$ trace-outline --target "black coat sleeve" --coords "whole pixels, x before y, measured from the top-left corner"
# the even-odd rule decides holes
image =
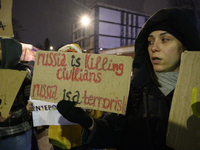
[[[122,115],[115,114],[113,113],[109,113],[108,115],[107,113],[104,119],[94,119],[95,122],[94,127],[92,131],[86,130],[83,131],[82,137],[82,141],[84,146],[90,148],[117,148],[120,143],[122,136],[123,138],[123,133],[127,118],[126,116]]]

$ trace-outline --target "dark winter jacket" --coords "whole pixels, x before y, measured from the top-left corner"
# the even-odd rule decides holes
[[[94,127],[92,131],[84,130],[82,137],[83,142],[87,147],[96,148],[116,148],[119,150],[170,150],[171,148],[166,145],[166,136],[167,130],[168,120],[171,104],[174,89],[166,96],[164,96],[155,83],[150,74],[149,68],[147,64],[149,63],[149,58],[147,49],[148,45],[147,37],[150,33],[151,29],[156,25],[164,21],[166,21],[174,27],[184,38],[186,42],[182,44],[189,50],[192,51],[200,51],[200,39],[198,29],[198,21],[194,11],[182,9],[174,8],[169,8],[167,9],[163,9],[154,14],[145,24],[141,30],[136,40],[135,47],[135,58],[133,64],[133,68],[134,76],[130,87],[129,96],[126,115],[109,114],[103,120],[95,119]]]
[[[19,64],[21,54],[22,52],[22,45],[17,41],[13,39],[0,39],[2,51],[2,58],[0,66],[0,69],[10,69],[22,71],[20,70],[27,71],[27,72],[26,76],[20,88],[14,101],[10,111],[14,112],[13,113],[13,116],[5,121],[4,122],[0,122],[0,141],[5,139],[11,137],[23,134],[28,130],[32,128],[30,123],[31,119],[29,113],[26,108],[27,102],[29,98],[30,94],[30,90],[31,84],[32,74],[30,66],[20,63]]]
[[[150,80],[148,85],[143,88],[143,90],[139,91],[135,91],[134,89],[130,88],[130,94],[127,108],[127,112],[125,116],[121,115],[113,114],[107,115],[104,120],[99,120],[95,119],[95,125],[94,129],[95,133],[89,133],[89,131],[84,131],[83,137],[83,141],[87,146],[95,148],[115,148],[123,150],[130,150],[134,149],[139,150],[146,150],[150,149],[155,150],[159,149],[166,150],[171,149],[165,145],[167,128],[169,114],[173,92],[173,91],[165,97],[155,84]],[[88,146],[87,143],[88,141],[90,141]]]

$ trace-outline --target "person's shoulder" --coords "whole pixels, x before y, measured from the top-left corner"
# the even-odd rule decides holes
[[[13,69],[18,70],[26,70],[24,71],[31,70],[29,71],[34,70],[31,68],[33,67],[29,65],[24,63],[19,62],[19,63],[16,64]]]
[[[23,71],[27,71],[27,73],[26,78],[31,79],[32,77],[33,71],[33,67],[27,64],[19,62],[19,63],[16,64],[13,69],[21,71],[22,70]]]

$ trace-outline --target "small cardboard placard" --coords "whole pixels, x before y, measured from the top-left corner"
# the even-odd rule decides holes
[[[80,107],[88,109],[93,109],[122,114],[125,114],[129,91],[131,75],[132,59],[133,58],[125,56],[103,55],[97,54],[73,53],[46,51],[37,51],[36,56],[34,68],[33,77],[31,88],[31,100],[40,100],[57,103],[61,100],[68,100],[78,102],[77,107]]]
[[[0,3],[0,37],[5,38],[10,38],[14,36],[13,32],[12,23],[12,0],[1,0]]]
[[[173,98],[170,112],[168,128],[167,139],[167,145],[177,150],[196,150],[200,149],[200,52],[189,52],[187,51],[182,54],[181,61],[179,76]]]
[[[0,69],[0,104],[0,112],[2,117],[7,118],[7,115],[8,117],[12,105],[19,90],[27,73],[26,71],[22,71],[6,69]]]

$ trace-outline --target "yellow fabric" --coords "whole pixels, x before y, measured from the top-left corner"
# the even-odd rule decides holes
[[[79,45],[77,44],[73,44],[75,43],[71,44],[68,44],[62,47],[57,51],[61,52],[59,51],[64,52],[69,52],[82,53],[82,51]]]
[[[104,111],[96,110],[92,110],[92,111],[89,115],[94,118],[100,118],[102,116],[103,112]]]
[[[72,147],[76,147],[81,145],[81,135],[82,127],[79,125],[61,125],[63,126],[57,125],[50,125],[49,128],[48,135],[51,143],[54,145],[64,149],[71,149]]]
[[[57,125],[50,125],[49,128],[48,134],[51,145],[52,144],[63,149],[71,149],[72,147],[76,147],[81,145],[82,144],[81,140],[81,136],[82,128],[80,125],[61,125],[63,126]],[[92,110],[92,111],[89,115],[95,118],[98,118],[102,116],[103,112],[103,111],[96,110]]]

